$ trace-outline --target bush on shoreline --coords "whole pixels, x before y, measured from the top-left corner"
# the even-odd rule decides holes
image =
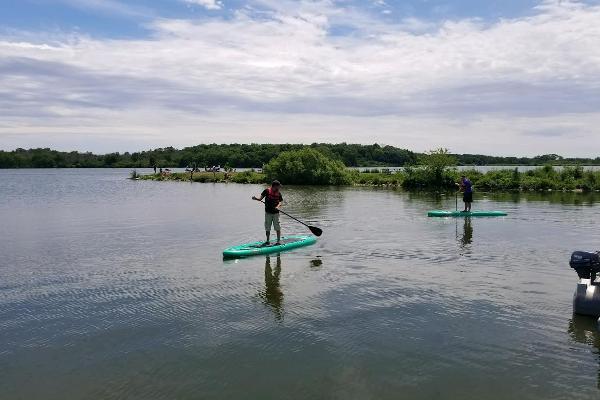
[[[600,190],[600,171],[584,171],[581,166],[569,167],[565,167],[560,171],[549,165],[539,168],[520,173],[516,168],[512,170],[503,170],[491,171],[485,174],[479,173],[475,174],[473,180],[474,184],[479,190],[488,191],[513,191],[518,190],[529,191],[546,191],[544,190],[569,191],[575,190],[582,191],[589,191]]]
[[[454,167],[458,164],[455,156],[451,155],[447,149],[443,148],[430,151],[420,158],[420,165],[416,166],[407,166],[400,173],[404,175],[403,183],[403,187],[409,189],[437,190],[439,191],[452,190],[456,187],[455,182],[457,182],[459,175]]]
[[[288,184],[313,185],[347,185],[352,184],[352,179],[351,175],[342,162],[327,157],[320,152],[310,148],[300,150],[283,152],[269,162],[264,168],[264,173],[268,180],[272,180],[277,179]]]

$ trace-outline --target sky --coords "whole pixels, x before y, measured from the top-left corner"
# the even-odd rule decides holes
[[[153,0],[0,0],[0,149],[40,147],[101,153],[132,151],[168,146],[181,147],[204,143],[309,143],[313,142],[387,144],[418,151],[444,147],[455,153],[531,156],[552,153],[568,156],[596,157],[600,155],[600,0]]]

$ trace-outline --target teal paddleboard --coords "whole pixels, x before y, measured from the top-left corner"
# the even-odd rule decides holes
[[[255,255],[275,253],[291,250],[300,247],[311,245],[317,242],[315,236],[294,235],[281,237],[281,245],[275,245],[273,240],[270,245],[264,245],[262,241],[238,245],[227,248],[223,252],[223,258],[241,258]]]
[[[501,211],[473,211],[469,212],[457,211],[434,210],[428,212],[428,217],[489,217],[506,216],[508,213]]]

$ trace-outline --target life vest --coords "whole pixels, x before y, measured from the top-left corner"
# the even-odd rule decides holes
[[[275,203],[279,202],[280,194],[279,192],[274,192],[270,186],[267,190],[267,196],[270,201],[274,203]]]

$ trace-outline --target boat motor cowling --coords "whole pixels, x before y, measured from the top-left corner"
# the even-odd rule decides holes
[[[600,252],[592,252],[576,251],[572,253],[570,261],[570,265],[577,273],[580,279],[591,279],[593,283],[597,273],[600,273]]]

